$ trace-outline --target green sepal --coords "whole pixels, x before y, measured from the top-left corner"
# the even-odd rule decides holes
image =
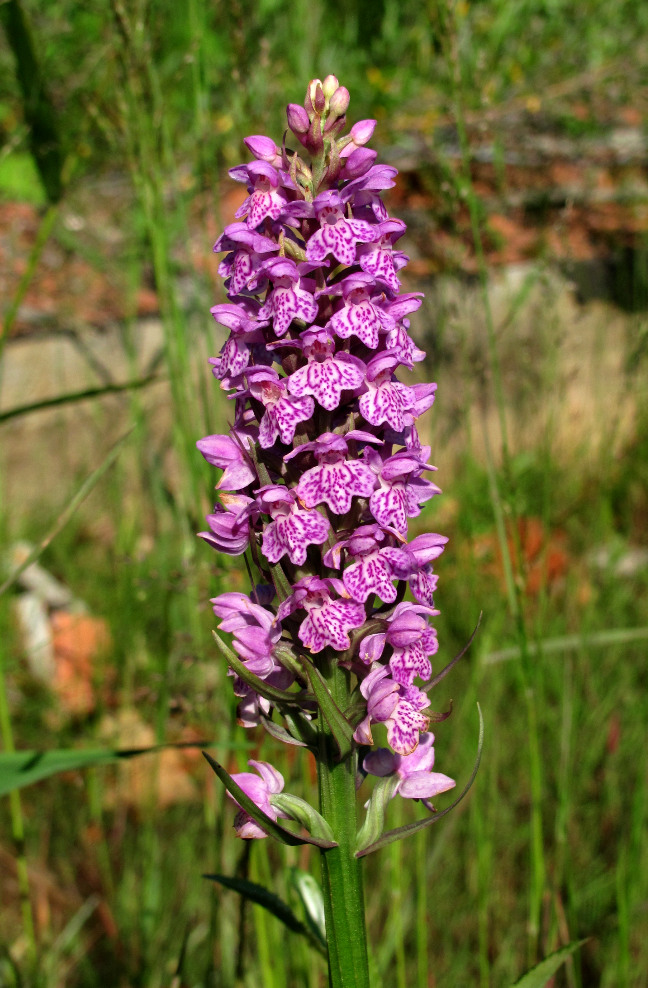
[[[294,242],[292,240],[284,239],[284,254],[299,263],[306,260],[306,251]]]
[[[477,703],[480,725],[477,758],[470,779],[459,796],[453,802],[450,806],[432,816],[390,831],[371,844],[356,852],[356,857],[361,857],[378,850],[391,843],[412,835],[434,824],[454,809],[463,799],[467,794],[473,783],[479,767],[482,753],[484,737],[484,723],[480,705]]]
[[[329,824],[310,804],[301,798],[289,793],[278,793],[270,796],[270,803],[293,819],[301,824],[313,836],[334,843],[334,834]]]
[[[588,941],[588,937],[579,941],[575,941],[557,950],[527,972],[514,984],[511,988],[544,988],[562,964]]]
[[[278,704],[286,704],[292,706],[299,707],[303,705],[303,700],[298,693],[293,693],[273,687],[249,671],[249,670],[236,654],[225,644],[216,631],[211,631],[217,646],[234,672],[258,694],[271,702]]]
[[[282,713],[288,729],[291,734],[295,737],[299,737],[306,746],[316,749],[317,745],[317,732],[315,728],[305,715],[299,712],[295,712],[283,711]]]
[[[214,760],[207,752],[203,751],[203,755],[221,781],[240,807],[270,836],[282,843],[292,846],[298,846],[306,843],[315,845],[323,849],[328,849],[337,846],[336,842],[309,836],[303,837],[295,834],[272,819],[256,805],[227,772],[224,767]]]
[[[366,817],[357,835],[356,844],[357,852],[369,846],[379,839],[383,831],[386,807],[393,796],[399,780],[397,775],[393,774],[379,779],[374,787],[372,794],[368,802]]]
[[[280,641],[273,648],[273,655],[281,664],[286,669],[295,675],[303,679],[303,670],[301,662],[289,645],[284,642]]]
[[[276,593],[280,603],[283,603],[292,593],[292,586],[285,573],[280,562],[274,564],[270,564],[270,571]]]
[[[308,676],[315,697],[338,748],[340,760],[344,760],[351,752],[353,747],[353,728],[336,704],[321,673],[310,661],[304,658],[303,666]]]
[[[307,925],[313,935],[319,943],[323,951],[327,951],[325,924],[325,914],[322,890],[314,876],[309,873],[293,867],[290,871],[290,882],[296,893],[303,907]]]
[[[307,743],[291,734],[288,730],[280,725],[275,723],[270,719],[260,714],[260,722],[268,734],[280,742],[296,746],[309,747]]]
[[[326,946],[310,923],[304,924],[297,918],[287,904],[282,901],[278,896],[262,886],[244,879],[234,877],[230,877],[215,873],[202,876],[240,894],[243,898],[264,908],[293,932],[305,937],[314,948],[326,956]]]

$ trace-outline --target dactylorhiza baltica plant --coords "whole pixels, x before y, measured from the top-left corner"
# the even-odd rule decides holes
[[[360,120],[345,134],[349,92],[332,76],[309,83],[304,104],[287,106],[288,127],[281,147],[264,135],[244,139],[253,160],[229,171],[232,178],[247,185],[248,196],[215,245],[229,300],[210,311],[230,335],[211,369],[233,404],[229,434],[208,436],[196,444],[207,461],[224,471],[218,483],[219,500],[201,537],[217,551],[246,556],[254,585],[249,595],[231,590],[211,600],[220,631],[233,635],[233,650],[215,635],[230,668],[241,726],[262,726],[276,739],[312,750],[318,763],[319,807],[284,791],[283,775],[267,761],[249,761],[252,771],[231,775],[210,759],[238,809],[233,823],[240,838],[273,838],[292,844],[309,842],[321,848],[325,920],[331,985],[369,985],[360,863],[363,856],[436,820],[433,797],[456,786],[454,780],[434,769],[434,738],[429,725],[446,717],[431,711],[432,664],[437,649],[434,563],[448,541],[442,534],[408,535],[409,523],[440,490],[431,479],[430,449],[420,440],[416,421],[434,403],[435,383],[404,383],[398,378],[426,356],[409,335],[410,317],[421,305],[421,293],[402,292],[399,274],[409,259],[396,245],[406,229],[402,220],[389,217],[380,193],[394,185],[396,169],[376,163],[376,152],[368,148],[376,121]],[[386,807],[391,798],[419,799],[427,813],[420,822],[384,833]],[[356,789],[369,776],[376,780],[362,822],[357,820]],[[299,833],[284,826],[279,820],[299,821]],[[389,747],[374,747],[379,730]]]

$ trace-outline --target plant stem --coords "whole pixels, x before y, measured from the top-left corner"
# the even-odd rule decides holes
[[[329,955],[329,988],[369,988],[369,979],[361,863],[355,856],[356,828],[356,753],[342,761],[338,760],[335,741],[323,717],[319,716],[319,752],[318,771],[320,802],[320,811],[332,828],[338,847],[322,853],[322,883],[325,909],[326,933]],[[324,660],[321,670],[335,702],[343,712],[350,703],[349,674],[333,660]]]

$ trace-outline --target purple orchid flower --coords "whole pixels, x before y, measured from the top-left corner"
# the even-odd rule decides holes
[[[307,507],[313,508],[322,503],[327,503],[335,514],[342,515],[349,511],[353,496],[370,497],[377,481],[373,472],[364,462],[347,460],[348,445],[347,438],[325,432],[313,443],[299,447],[288,457],[312,447],[318,465],[306,471],[302,476],[297,486],[297,493]],[[369,441],[378,441],[373,437],[369,436]]]
[[[243,495],[231,495],[221,495],[224,504],[216,504],[213,512],[205,517],[211,531],[198,533],[200,537],[215,549],[231,555],[239,555],[246,551],[249,545],[250,535],[249,519],[245,511],[247,506],[254,503],[250,498]]]
[[[355,334],[369,349],[376,349],[379,345],[381,332],[387,332],[396,326],[394,319],[380,304],[380,297],[376,301],[371,297],[375,292],[375,286],[371,275],[364,273],[357,273],[349,276],[341,282],[325,290],[329,295],[344,294],[344,304],[329,320],[326,327],[344,340]]]
[[[392,581],[397,577],[391,559],[398,561],[398,549],[395,558],[393,546],[380,544],[387,539],[393,542],[397,533],[383,530],[379,525],[367,525],[357,528],[350,537],[339,541],[328,551],[323,560],[325,564],[333,568],[339,568],[342,549],[346,551],[347,556],[358,561],[344,569],[343,580],[345,588],[354,599],[363,603],[374,594],[387,604],[395,601],[397,593]]]
[[[313,202],[315,216],[321,227],[310,237],[306,250],[307,259],[312,262],[322,263],[330,252],[340,264],[352,265],[356,259],[356,246],[358,242],[371,242],[375,235],[375,228],[365,221],[349,219],[345,216],[344,202],[336,192],[322,192]]]
[[[434,735],[430,733],[420,735],[419,744],[415,751],[408,755],[395,754],[387,749],[380,748],[366,754],[363,763],[363,770],[371,775],[382,777],[397,775],[398,781],[391,798],[398,794],[406,798],[420,799],[427,808],[434,809],[429,801],[437,795],[456,787],[456,781],[443,774],[433,772],[435,758],[434,751]]]
[[[373,664],[379,661],[386,645],[391,646],[392,654],[389,660],[389,667],[394,680],[404,686],[411,686],[416,677],[426,681],[431,677],[432,669],[429,657],[438,651],[438,641],[435,629],[429,623],[426,617],[439,615],[438,611],[431,607],[406,601],[398,604],[389,618],[385,632],[366,636],[361,642],[359,656],[363,661]]]
[[[407,386],[394,379],[393,372],[400,362],[397,355],[389,352],[379,354],[371,360],[367,366],[367,381],[368,391],[360,396],[359,403],[360,410],[366,421],[375,426],[379,426],[386,422],[396,431],[400,431],[414,422],[418,397],[414,387]]]
[[[276,485],[263,488],[258,492],[257,503],[261,511],[270,515],[272,521],[266,525],[263,535],[262,552],[271,563],[277,563],[286,553],[293,564],[302,565],[306,562],[307,550],[310,545],[320,545],[327,540],[330,530],[330,525],[326,517],[315,510],[305,508],[300,505],[295,492],[283,486]]]
[[[371,671],[361,684],[360,689],[367,702],[367,715],[354,731],[354,739],[360,744],[372,744],[371,723],[384,723],[387,729],[387,736],[389,744],[396,753],[406,755],[414,751],[418,744],[420,733],[426,731],[430,720],[420,712],[431,704],[427,694],[413,685],[405,686],[389,676],[390,669],[382,665]]]
[[[359,627],[366,621],[366,613],[362,604],[349,598],[343,583],[337,579],[319,579],[315,577],[307,577],[295,583],[293,593],[278,609],[278,617],[282,620],[298,609],[305,609],[308,615],[302,622],[298,632],[300,640],[314,655],[329,646],[339,651],[347,649],[350,645],[348,631]],[[340,597],[332,597],[332,592],[339,593]]]
[[[387,528],[392,528],[402,535],[407,533],[408,519],[420,515],[421,505],[435,495],[441,493],[440,488],[422,477],[423,471],[437,469],[405,450],[401,451],[386,459],[368,446],[364,452],[364,459],[376,474],[381,486],[370,495],[370,510],[377,523]]]
[[[235,214],[236,219],[246,218],[246,224],[251,229],[257,229],[267,217],[273,220],[279,219],[286,202],[285,193],[279,187],[279,172],[266,161],[256,161],[249,164],[230,169],[229,174],[235,180],[247,183],[250,194]]]
[[[270,763],[253,760],[249,760],[247,764],[259,774],[255,774],[248,772],[232,774],[231,778],[259,808],[274,821],[280,818],[288,819],[287,815],[273,807],[270,801],[272,795],[282,792],[285,783],[282,775]],[[234,821],[236,836],[244,839],[261,838],[267,837],[266,833],[243,809],[239,809]],[[233,797],[228,793],[229,798],[238,805]]]
[[[207,461],[211,464],[225,470],[216,488],[224,490],[235,491],[243,489],[253,482],[256,476],[251,464],[245,452],[243,442],[224,435],[212,435],[196,442],[197,447]]]
[[[274,331],[278,337],[283,336],[288,330],[293,320],[299,320],[309,325],[315,320],[319,308],[312,294],[300,287],[300,271],[294,261],[280,257],[264,262],[261,266],[261,270],[275,286],[258,314],[261,319],[272,318]]]
[[[336,353],[334,340],[326,329],[315,328],[302,333],[302,351],[309,363],[295,370],[290,376],[288,387],[291,394],[299,397],[312,394],[321,406],[331,411],[339,406],[343,390],[354,390],[361,387],[365,380],[366,366],[360,359],[344,352]]]
[[[295,397],[287,392],[287,379],[279,377],[278,373],[271,368],[257,367],[249,370],[246,375],[249,387],[249,394],[263,404],[265,411],[260,423],[259,434],[259,444],[265,449],[273,446],[278,437],[285,444],[289,444],[293,438],[298,424],[311,418],[315,407],[313,398],[309,396]]]

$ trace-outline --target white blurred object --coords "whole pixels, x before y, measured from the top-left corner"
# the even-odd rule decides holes
[[[50,685],[54,682],[56,671],[53,636],[50,612],[62,608],[75,613],[87,613],[86,604],[74,597],[72,592],[39,564],[35,561],[21,573],[16,582],[24,591],[15,598],[14,607],[22,635],[29,670],[36,679]],[[13,571],[25,562],[35,548],[30,543],[23,541],[14,544],[9,551],[7,562],[9,571]]]
[[[69,607],[73,604],[85,608],[80,601],[75,601],[73,593],[35,561],[21,573],[17,581],[23,589],[36,595],[46,605],[53,608]],[[33,551],[34,547],[28,542],[23,541],[13,544],[9,554],[9,566],[12,571],[24,563]]]
[[[27,592],[20,595],[16,598],[14,605],[21,631],[29,669],[32,675],[37,679],[50,685],[53,681],[56,673],[52,632],[47,605],[43,601],[36,593]]]

